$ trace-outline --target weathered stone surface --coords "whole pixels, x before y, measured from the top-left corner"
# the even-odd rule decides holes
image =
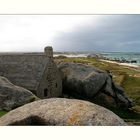
[[[130,107],[131,107],[131,102],[125,94],[124,90],[120,87],[115,85],[110,74],[107,73],[92,66],[84,65],[85,64],[71,63],[63,62],[58,65],[60,71],[61,71],[63,79],[63,91],[64,95],[65,93],[72,97],[80,99],[88,100],[90,101],[106,107],[110,107],[126,109]]]
[[[100,106],[94,104],[87,101],[78,100],[74,99],[56,98],[52,98],[50,99],[46,99],[37,101],[30,103],[11,111],[7,114],[0,118],[0,125],[83,125],[87,126],[92,125],[107,125],[111,126],[122,125],[126,125],[126,123],[120,118],[112,112]]]
[[[14,84],[21,87],[25,88],[33,92],[34,94],[40,98],[60,97],[62,93],[62,80],[60,76],[60,74],[55,63],[54,64],[53,55],[53,50],[51,46],[47,47],[45,47],[44,52],[45,53],[0,53],[0,76],[6,77],[8,79]]]
[[[10,110],[12,109],[20,106],[35,100],[38,98],[35,96],[29,91],[21,87],[17,86],[16,86],[9,81],[9,80],[4,77],[0,77],[0,110]]]

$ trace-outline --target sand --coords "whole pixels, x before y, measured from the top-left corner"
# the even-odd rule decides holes
[[[134,68],[138,68],[139,70],[140,66],[128,63],[121,63],[109,60],[104,60],[100,59],[100,60],[105,62],[112,63],[120,65]]]

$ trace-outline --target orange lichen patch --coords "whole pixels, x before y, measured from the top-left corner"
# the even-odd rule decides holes
[[[78,125],[79,124],[78,120],[79,116],[79,113],[78,112],[74,112],[70,117],[67,122],[68,125]]]
[[[84,104],[80,103],[79,106],[80,107],[84,107]]]

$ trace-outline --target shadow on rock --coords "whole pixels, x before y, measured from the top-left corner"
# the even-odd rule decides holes
[[[63,82],[63,91],[64,97],[71,98],[75,98],[80,99],[87,100],[92,102],[103,106],[109,108],[114,108],[127,109],[131,107],[132,107],[132,102],[126,95],[124,91],[121,87],[117,85],[113,82],[111,74],[108,73],[104,71],[100,70],[96,68],[95,67],[77,63],[69,62],[60,62],[58,66],[60,71],[61,71]]]

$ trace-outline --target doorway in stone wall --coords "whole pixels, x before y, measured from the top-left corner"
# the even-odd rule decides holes
[[[48,89],[46,87],[44,90],[44,97],[47,97],[48,95]]]

